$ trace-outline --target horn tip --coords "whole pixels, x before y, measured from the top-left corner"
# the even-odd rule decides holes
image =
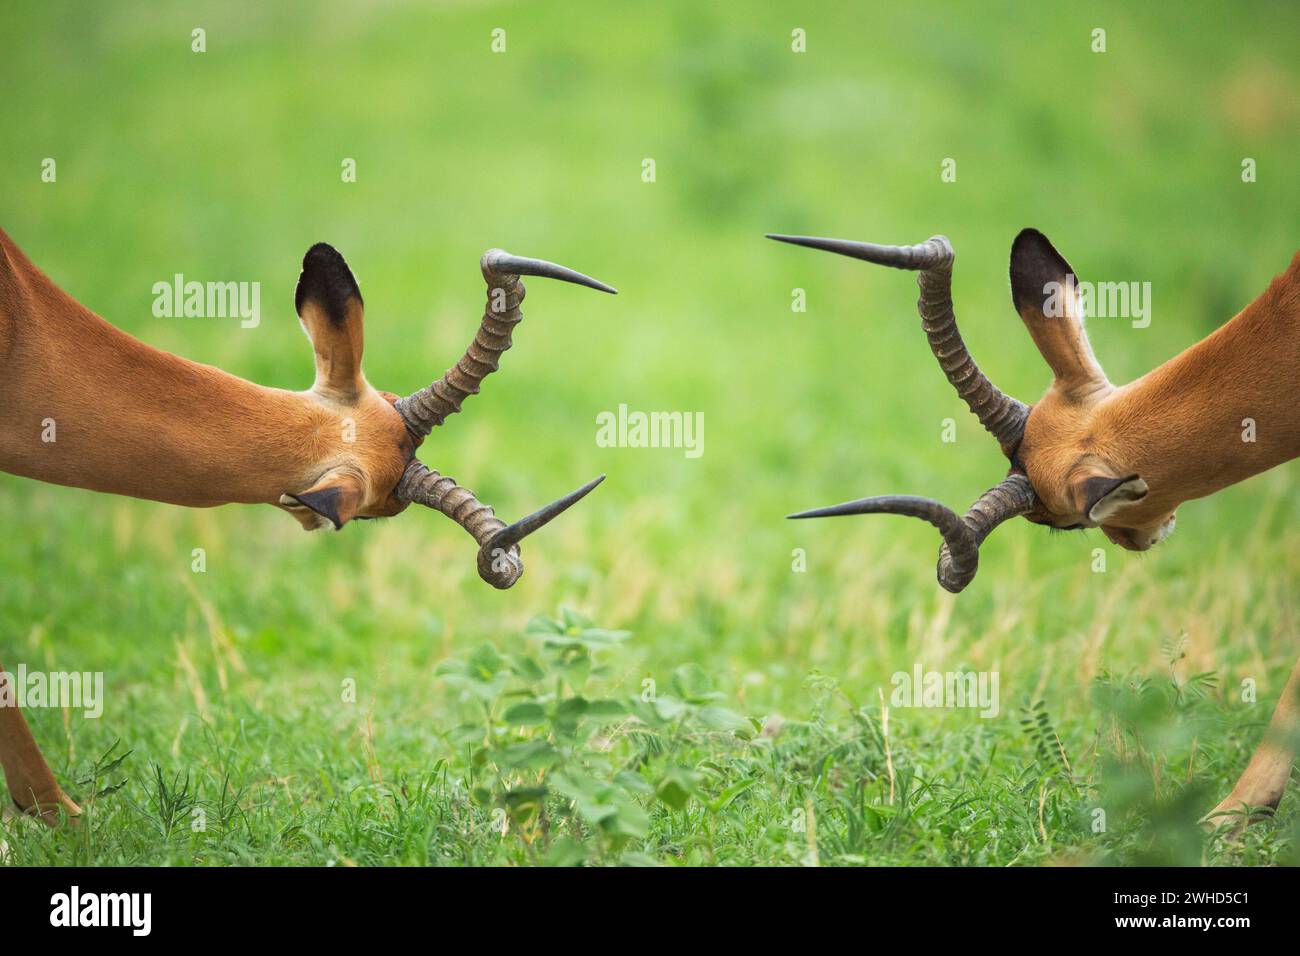
[[[566,274],[558,274],[544,277],[556,278],[562,281],[566,281],[598,291],[613,295],[619,294],[617,289],[596,279],[581,273],[561,267]]]
[[[485,273],[494,272],[554,279],[580,285],[610,294],[619,294],[617,289],[584,274],[549,261],[513,255],[499,248],[492,248],[483,253],[479,263]]]
[[[811,509],[787,515],[786,519],[806,519],[820,517],[831,516],[837,506],[833,506],[830,508],[823,508]]]

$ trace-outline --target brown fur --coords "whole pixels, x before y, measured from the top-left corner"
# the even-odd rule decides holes
[[[328,473],[339,472],[359,484],[362,492],[357,515],[394,515],[405,506],[390,495],[414,451],[414,442],[388,397],[370,387],[360,370],[363,311],[358,297],[338,329],[321,319],[322,306],[309,300],[302,317],[316,353],[317,380],[311,391],[297,392],[264,387],[151,347],[114,328],[61,290],[0,231],[0,342],[1,346],[0,406],[8,409],[0,430],[0,470],[53,483],[195,507],[235,503],[281,504],[281,497],[308,490]],[[41,441],[44,420],[55,422],[57,441]]]
[[[315,353],[316,377],[312,390],[295,392],[259,386],[217,369],[158,350],[116,329],[62,291],[0,229],[0,439],[0,470],[52,483],[194,507],[239,503],[276,505],[295,517],[307,530],[340,526],[355,516],[393,516],[407,506],[392,494],[418,444],[393,406],[395,396],[372,389],[361,372],[364,308],[357,285],[341,256],[327,246],[314,246],[305,260],[297,298],[300,317]],[[17,707],[0,707],[0,761],[13,798],[53,822],[61,808],[75,815],[77,807],[61,793]],[[47,419],[54,421],[55,442],[42,441]]]
[[[1057,525],[1089,524],[1086,514],[1088,479],[1140,475],[1150,491],[1140,500],[1124,506],[1102,529],[1117,543],[1140,551],[1182,502],[1206,496],[1300,455],[1300,408],[1294,399],[1300,386],[1300,254],[1257,300],[1208,337],[1131,384],[1117,388],[1101,377],[1078,375],[1069,386],[1056,380],[1030,413],[1017,455],[1043,506],[1033,519]],[[1081,322],[1056,319],[1057,326],[1071,330],[1052,357],[1061,365],[1061,354],[1092,354]],[[1242,441],[1246,418],[1255,421],[1255,442]],[[1032,328],[1039,319],[1032,314],[1025,321]]]
[[[1099,525],[1111,541],[1130,550],[1147,550],[1172,528],[1175,511],[1183,502],[1201,498],[1300,455],[1300,253],[1257,299],[1214,333],[1133,383],[1113,387],[1095,361],[1078,311],[1056,318],[1045,317],[1040,306],[1044,281],[1060,281],[1071,268],[1041,235],[1029,229],[1017,239],[1012,256],[1013,301],[1054,374],[1053,384],[1030,412],[1022,441],[1013,453],[1013,463],[1028,475],[1041,504],[1029,520],[1061,527],[1094,525],[1088,513],[1100,504],[1109,514]],[[1295,739],[1300,733],[1300,666],[1298,662],[1281,698],[1264,741],[1229,796],[1207,818],[1211,825],[1240,821],[1243,807],[1277,807],[1296,759]],[[1247,418],[1255,422],[1255,441],[1242,441]]]

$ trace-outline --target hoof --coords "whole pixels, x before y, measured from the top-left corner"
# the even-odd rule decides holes
[[[62,825],[77,826],[82,813],[81,808],[73,801],[60,791],[55,798],[40,801],[29,808],[25,808],[15,803],[13,810],[15,815],[39,819],[51,827]]]

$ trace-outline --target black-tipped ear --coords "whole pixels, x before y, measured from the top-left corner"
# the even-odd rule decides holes
[[[315,351],[316,379],[312,389],[344,404],[354,401],[364,388],[361,366],[363,347],[364,304],[356,280],[341,254],[327,243],[316,243],[305,255],[295,295],[295,308]]]
[[[335,473],[324,478],[311,488],[304,491],[283,496],[281,502],[287,505],[291,501],[296,502],[327,521],[337,530],[354,517],[361,505],[363,490],[360,480],[351,475]],[[308,531],[324,526],[320,521],[310,524],[303,522]]]
[[[295,309],[301,316],[305,303],[314,302],[334,324],[342,325],[346,320],[350,302],[354,297],[357,305],[363,305],[359,287],[343,256],[332,246],[322,241],[312,246],[305,255],[295,294]]]
[[[1095,475],[1083,479],[1079,487],[1079,495],[1083,502],[1083,511],[1089,521],[1099,525],[1105,523],[1126,507],[1145,498],[1148,492],[1147,482],[1136,474],[1118,478]]]
[[[1066,391],[1086,394],[1108,385],[1104,372],[1096,361],[1086,334],[1077,276],[1072,267],[1040,231],[1028,228],[1021,231],[1013,242],[1010,259],[1010,280],[1013,303],[1034,340],[1041,354],[1052,370],[1058,386]]]
[[[1066,275],[1076,275],[1068,262],[1055,248],[1045,235],[1035,228],[1026,228],[1019,233],[1013,242],[1010,259],[1010,277],[1013,302],[1018,314],[1031,307],[1042,309],[1046,294],[1044,288],[1054,282],[1064,282]]]

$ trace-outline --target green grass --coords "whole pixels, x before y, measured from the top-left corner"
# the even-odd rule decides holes
[[[37,709],[28,715],[59,778],[92,812],[77,832],[8,827],[11,863],[258,864],[626,862],[753,864],[1297,863],[1297,795],[1236,845],[1205,838],[1194,824],[1244,768],[1296,653],[1293,583],[1300,568],[1300,502],[1290,466],[1180,510],[1178,534],[1146,557],[1114,550],[1099,534],[1049,536],[1020,522],[986,544],[977,581],[956,599],[933,582],[934,532],[903,520],[786,523],[789,511],[882,491],[912,491],[963,506],[1002,475],[1004,461],[943,381],[918,330],[911,277],[762,241],[767,230],[910,243],[943,231],[957,247],[956,307],[973,354],[1003,388],[1032,401],[1048,374],[1010,306],[1005,269],[1010,240],[1023,225],[1042,227],[1085,278],[1152,282],[1152,327],[1097,319],[1092,343],[1113,381],[1128,381],[1200,338],[1256,295],[1296,250],[1296,10],[1193,3],[1175,16],[1152,9],[906,8],[827,3],[797,14],[747,5],[311,5],[84,8],[32,2],[0,10],[7,118],[0,132],[0,224],[54,280],[92,309],[148,342],[270,385],[307,388],[312,359],[291,307],[302,252],[322,238],[346,254],[367,299],[366,374],[377,387],[406,393],[442,371],[468,343],[483,303],[476,257],[490,245],[557,260],[619,286],[617,300],[536,279],[503,371],[420,451],[512,519],[603,471],[610,480],[526,547],[527,576],[506,594],[478,581],[469,540],[441,516],[421,512],[312,537],[269,507],[187,511],[0,476],[0,661],[106,674],[104,717]],[[891,708],[884,728],[879,691],[919,660],[926,669],[998,671],[1001,713]],[[263,324],[153,318],[151,285],[172,275],[261,281]],[[704,412],[706,454],[596,447],[595,416],[618,407]],[[492,28],[507,28],[508,53],[489,52]],[[357,158],[358,182],[340,183],[341,158]],[[208,30],[208,53],[189,52],[193,27]],[[808,53],[789,52],[791,28],[807,30]],[[40,182],[42,158],[58,160],[58,183]],[[1089,51],[1095,26],[1107,28],[1108,53]],[[1258,160],[1258,183],[1240,182],[1245,156]],[[577,699],[608,702],[576,723]],[[939,181],[944,157],[957,159],[957,182]],[[958,442],[939,440],[944,418],[958,421]],[[590,622],[630,637],[582,637]],[[807,290],[807,313],[790,311],[793,288]],[[558,636],[529,621],[560,618]]]

